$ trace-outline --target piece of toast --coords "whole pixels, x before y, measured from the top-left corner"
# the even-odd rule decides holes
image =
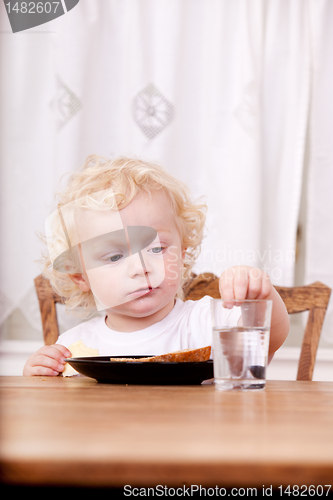
[[[88,347],[84,344],[82,340],[73,343],[67,348],[71,351],[72,357],[80,357],[97,356],[100,354],[99,353],[98,349],[93,349]],[[79,374],[78,373],[72,366],[67,363],[66,363],[63,371],[62,374],[63,377],[67,377],[75,375]]]
[[[211,346],[207,346],[202,348],[194,349],[187,349],[179,351],[175,351],[170,353],[155,356],[140,358],[110,358],[110,361],[119,362],[201,362],[209,360],[211,352]]]

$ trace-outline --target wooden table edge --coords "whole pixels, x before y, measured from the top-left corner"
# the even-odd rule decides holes
[[[35,460],[7,460],[3,458],[0,462],[0,479],[2,484],[40,486],[54,485],[61,486],[92,487],[122,487],[126,485],[146,487],[153,487],[157,485],[179,486],[188,485],[200,485],[208,487],[218,486],[227,488],[238,487],[254,487],[261,488],[265,485],[275,488],[281,485],[323,485],[332,484],[333,472],[333,464],[306,464],[302,463],[297,465],[291,464],[287,460],[283,463],[253,464],[239,462],[235,468],[235,463],[194,463],[185,465],[180,463],[172,463],[126,462],[108,463],[96,461],[89,464],[63,460],[46,462]],[[55,476],[63,479],[54,481]],[[284,477],[283,482],[278,477]],[[238,470],[242,471],[241,477]]]

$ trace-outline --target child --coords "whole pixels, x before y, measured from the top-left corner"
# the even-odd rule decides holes
[[[82,340],[87,347],[98,349],[100,355],[155,355],[188,348],[193,349],[211,344],[210,298],[207,296],[198,301],[183,301],[182,289],[191,276],[191,270],[200,250],[204,227],[206,206],[193,203],[190,199],[186,186],[156,165],[136,159],[120,158],[110,161],[92,155],[87,159],[83,169],[76,172],[70,177],[67,188],[59,195],[58,210],[48,218],[47,238],[50,256],[45,259],[44,273],[57,293],[64,298],[67,308],[87,317],[99,310],[105,311],[104,315],[95,317],[62,334],[55,345],[42,347],[28,359],[22,375],[59,375],[65,367],[64,358],[72,356],[68,348],[75,341]],[[223,272],[219,281],[221,297],[228,301],[246,299],[273,299],[273,308],[269,354],[270,358],[283,343],[289,331],[289,319],[284,303],[273,287],[267,274],[258,269],[245,266],[236,266]]]

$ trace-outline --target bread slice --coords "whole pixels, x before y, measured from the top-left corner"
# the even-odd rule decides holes
[[[81,357],[98,356],[99,354],[98,349],[89,348],[84,344],[82,340],[80,340],[73,343],[68,347],[73,357]],[[63,377],[67,377],[79,374],[72,366],[66,363],[62,375]]]
[[[115,362],[201,362],[209,360],[211,352],[211,346],[207,346],[202,348],[194,349],[187,349],[179,351],[175,351],[170,353],[155,356],[140,358],[110,358],[110,361]]]

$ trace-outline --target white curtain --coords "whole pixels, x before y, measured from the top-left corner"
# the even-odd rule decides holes
[[[320,0],[310,3],[312,67],[313,77],[309,127],[309,158],[307,188],[306,245],[305,279],[307,283],[321,281],[333,289],[333,148],[333,28],[333,2],[326,0]],[[333,291],[324,323],[322,334],[323,339],[333,342]]]
[[[319,95],[324,73],[311,81],[314,28],[328,38],[333,25],[329,1],[301,0],[158,0],[105,0],[97,2],[81,0],[77,6],[65,15],[41,27],[19,34],[3,33],[1,47],[3,122],[1,173],[1,300],[3,304],[3,320],[18,305],[35,325],[40,321],[32,287],[33,279],[40,271],[33,261],[39,257],[40,244],[34,233],[44,229],[44,222],[53,207],[52,196],[65,181],[60,179],[62,175],[75,169],[92,153],[113,157],[119,154],[135,155],[158,162],[189,185],[195,197],[204,196],[209,207],[206,236],[196,272],[211,271],[218,275],[227,267],[237,264],[255,265],[265,269],[271,276],[273,283],[290,286],[294,283],[294,257],[307,131],[309,122],[320,138],[325,108],[318,111],[316,121],[312,122],[315,86]],[[320,188],[319,183],[311,201],[313,225],[319,231],[317,223]],[[314,259],[308,258],[308,268],[316,274]],[[2,17],[2,30],[9,31],[5,13]],[[333,50],[331,45],[324,53],[333,60]],[[325,273],[317,278],[327,283],[329,273]],[[321,249],[328,261],[329,247]],[[328,130],[325,145],[330,141]],[[327,95],[322,104],[331,98]]]

